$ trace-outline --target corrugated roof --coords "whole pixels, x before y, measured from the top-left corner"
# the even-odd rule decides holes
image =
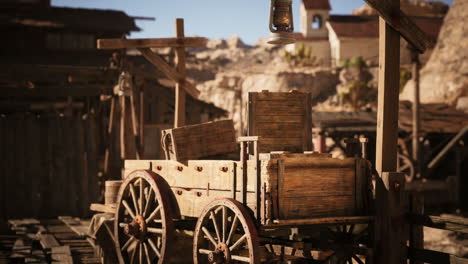
[[[302,0],[305,8],[307,10],[313,9],[326,10],[331,10],[331,6],[329,2],[329,0]]]
[[[37,9],[29,8],[0,8],[0,25],[15,26],[13,25],[22,26],[64,28],[94,32],[104,31],[107,32],[118,32],[127,33],[140,30],[136,25],[133,18],[121,11],[113,10],[85,9],[79,8],[52,7],[50,8]]]
[[[378,16],[367,16],[345,15],[331,15],[328,21],[338,37],[345,38],[379,38],[379,25]],[[443,22],[443,18],[425,17],[410,17],[418,27],[435,40],[438,35]]]

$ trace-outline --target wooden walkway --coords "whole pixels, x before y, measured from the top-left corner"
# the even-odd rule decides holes
[[[99,258],[95,255],[93,247],[87,238],[86,231],[89,222],[85,221],[79,221],[70,217],[59,217],[59,219],[40,220],[32,219],[10,220],[8,222],[12,231],[6,234],[0,234],[0,264],[7,263],[15,263],[66,264],[97,264],[101,263]]]

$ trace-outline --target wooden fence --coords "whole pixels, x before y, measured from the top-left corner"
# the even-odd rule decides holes
[[[22,113],[8,116],[0,116],[0,218],[39,217],[44,218],[62,215],[84,216],[89,215],[89,204],[97,199],[99,194],[98,175],[97,134],[96,123],[92,115],[86,119],[80,116],[68,117],[56,114],[40,115]]]

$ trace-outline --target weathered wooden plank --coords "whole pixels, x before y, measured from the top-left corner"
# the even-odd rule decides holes
[[[169,78],[177,82],[194,98],[198,98],[200,91],[196,89],[192,83],[185,79],[185,75],[178,71],[176,71],[170,66],[161,58],[156,54],[147,48],[141,48],[139,50],[143,56],[151,62],[155,66],[159,69]]]
[[[89,84],[85,85],[75,84],[68,84],[59,86],[51,85],[39,85],[32,89],[21,87],[2,88],[0,89],[2,96],[11,97],[52,97],[75,96],[98,96],[104,94],[112,94],[112,88],[101,85],[97,85]]]
[[[108,213],[115,214],[116,207],[112,205],[108,205],[102,204],[92,203],[90,206],[90,210],[98,212]]]
[[[41,234],[39,235],[40,243],[41,245],[44,250],[49,250],[53,248],[53,247],[57,247],[61,245],[59,243],[53,234]]]
[[[320,217],[343,216],[350,216],[355,214],[355,205],[354,196],[350,195],[336,196],[315,196],[293,197],[286,197],[279,195],[279,215],[280,219],[298,219],[310,217]]]
[[[466,264],[468,263],[468,259],[459,257],[442,252],[434,251],[426,249],[408,248],[408,257],[411,259],[419,261],[426,263],[443,264]]]
[[[374,218],[373,216],[351,216],[349,217],[328,217],[314,218],[302,219],[280,220],[276,220],[269,226],[274,227],[294,226],[309,225],[321,225],[346,224],[350,224],[369,223],[373,222]]]
[[[164,141],[166,145],[166,157],[171,160],[184,161],[225,153],[233,152],[237,151],[237,144],[235,138],[234,126],[232,120],[222,120],[224,121],[219,121],[165,130],[162,133]]]
[[[60,220],[69,228],[79,236],[82,237],[86,237],[88,232],[88,227],[87,225],[83,225],[79,219],[80,218],[75,218],[68,216],[59,216],[58,219]]]
[[[177,72],[183,76],[183,78],[177,81],[176,85],[175,94],[175,105],[174,126],[175,128],[180,127],[185,125],[186,121],[186,97],[184,87],[184,80],[186,76],[186,60],[185,47],[178,47],[175,49],[176,53],[176,64]],[[181,40],[185,37],[184,34],[184,20],[180,18],[176,18],[176,33],[177,39]]]
[[[170,38],[148,39],[97,39],[97,49],[115,49],[138,48],[151,48],[174,47],[205,47],[208,39],[199,37],[186,37],[182,39],[176,38]]]
[[[54,264],[72,264],[73,260],[71,251],[70,246],[66,245],[67,246],[61,246],[53,247],[51,253],[51,263]]]
[[[468,220],[464,219],[465,218],[460,219],[441,216],[431,216],[416,214],[409,214],[408,217],[409,221],[413,224],[423,225],[429,227],[453,231],[455,232],[468,233]]]
[[[10,256],[11,259],[23,259],[27,257],[31,254],[32,248],[32,240],[23,238],[24,237],[19,237],[15,242],[13,246],[11,255]]]

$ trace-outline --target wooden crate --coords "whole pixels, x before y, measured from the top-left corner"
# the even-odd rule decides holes
[[[249,136],[260,136],[259,153],[268,153],[272,151],[287,151],[295,153],[312,150],[311,121],[311,102],[309,93],[293,92],[273,92],[264,91],[260,93],[253,92],[249,94],[249,128],[248,132]]]
[[[365,214],[369,199],[368,184],[369,177],[366,160],[358,158],[337,159],[325,156],[302,154],[262,154],[261,158],[262,162],[262,180],[267,183],[267,191],[270,201],[266,201],[266,216],[273,220],[278,219],[283,220],[328,217],[353,216]]]
[[[167,159],[183,162],[196,159],[227,153],[235,152],[238,148],[235,134],[234,125],[232,120],[224,120],[220,121],[217,121],[171,129],[161,131],[164,144],[163,148]]]

